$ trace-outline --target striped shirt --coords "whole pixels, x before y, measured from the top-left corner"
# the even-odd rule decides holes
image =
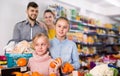
[[[31,25],[28,20],[23,20],[25,21],[22,21],[16,24],[14,28],[13,35],[13,39],[19,42],[19,41],[24,40],[31,41],[34,36],[38,33],[43,33],[47,35],[47,31],[41,26],[40,26],[39,22],[36,21],[34,25],[35,26],[31,26]]]

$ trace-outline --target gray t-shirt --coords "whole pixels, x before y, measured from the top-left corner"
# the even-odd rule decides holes
[[[13,40],[15,40],[19,42],[19,41],[24,40],[31,41],[34,36],[38,33],[43,33],[47,35],[47,31],[42,27],[40,26],[39,22],[36,21],[34,26],[31,26],[28,20],[23,20],[25,21],[22,21],[16,24],[14,28],[13,35]]]

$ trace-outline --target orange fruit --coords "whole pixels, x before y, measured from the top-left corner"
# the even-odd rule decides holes
[[[62,69],[64,73],[69,73],[73,71],[74,69],[74,68],[70,63],[66,62],[63,66],[63,69]]]
[[[12,72],[12,75],[18,76],[22,76],[24,75],[20,72]]]
[[[17,65],[20,66],[25,66],[27,63],[27,59],[25,58],[19,58],[17,61]]]
[[[66,73],[69,71],[68,67],[63,67],[62,70],[65,74]]]
[[[69,67],[69,72],[71,72],[75,69],[72,67],[73,66]]]
[[[55,73],[51,73],[50,76],[56,76],[56,74]]]
[[[0,65],[0,69],[2,69],[4,67]]]
[[[53,68],[55,68],[56,67],[55,62],[56,60],[58,63],[62,63],[62,62],[61,58],[56,58],[54,62],[53,60],[50,64],[50,67]]]
[[[30,74],[28,73],[23,73],[23,76],[30,76]]]
[[[66,67],[70,67],[71,64],[67,62],[63,65]]]
[[[32,72],[32,76],[39,76],[39,73],[37,72]]]
[[[45,76],[43,75],[38,72],[32,72],[32,75],[30,76]]]
[[[53,61],[50,63],[50,67],[52,68],[55,68],[56,66]]]

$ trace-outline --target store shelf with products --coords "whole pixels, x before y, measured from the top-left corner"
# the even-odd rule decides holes
[[[97,25],[92,25],[91,27],[89,24],[86,23],[82,23],[81,21],[78,21],[78,20],[70,20],[70,23],[71,23],[71,29],[75,30],[75,32],[78,32],[76,30],[80,30],[78,31],[79,32],[79,31],[83,31],[83,33],[88,35],[96,35],[96,36],[102,36],[102,37],[115,37],[115,38],[119,38],[120,37],[119,35],[119,31],[116,29],[111,28],[111,29],[105,28],[105,27],[98,27]],[[85,30],[85,29],[87,29]],[[86,31],[87,30],[87,31]],[[101,32],[102,31],[102,32]]]
[[[71,23],[75,23],[84,27],[87,27],[95,29],[100,29],[108,31],[113,31],[117,33],[118,35],[119,33],[117,26],[116,28],[110,28],[112,27],[107,28],[105,28],[109,26],[104,27],[102,26],[103,27],[97,26],[95,23],[94,25],[92,24],[86,23],[79,20],[77,20],[69,19]]]
[[[78,44],[79,44],[85,47],[98,47],[102,45],[102,43],[100,43],[88,44],[77,42],[75,43]]]
[[[82,51],[78,51],[81,53],[82,52],[83,54],[83,49],[85,47],[87,47],[88,51],[90,47],[91,48],[95,48],[94,51],[95,52],[91,54],[91,53],[89,54],[88,52],[86,55],[86,52],[84,56],[86,56],[86,57],[90,55],[90,56],[96,54],[105,55],[118,54],[118,52],[120,49],[120,48],[116,50],[116,48],[114,51],[114,46],[120,47],[120,43],[119,40],[120,36],[119,35],[119,30],[118,32],[117,28],[110,28],[113,26],[107,27],[109,26],[105,27],[101,27],[96,25],[91,25],[93,24],[86,23],[82,21],[78,20],[69,19],[70,21],[70,32],[68,32],[72,34],[68,34],[68,40],[70,35],[72,36],[72,35],[74,36],[70,39],[76,42],[77,46],[77,47],[80,46],[78,49],[82,50]]]

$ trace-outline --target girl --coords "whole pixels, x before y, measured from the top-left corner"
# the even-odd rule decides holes
[[[55,38],[50,41],[51,46],[50,49],[51,56],[54,58],[60,57],[62,59],[63,63],[68,62],[73,66],[75,70],[78,70],[80,67],[79,58],[76,45],[73,41],[68,40],[66,37],[66,35],[69,30],[69,23],[68,19],[64,17],[61,17],[57,19],[55,24],[56,36]]]
[[[53,73],[57,75],[55,76],[59,76],[59,73],[57,69],[59,68],[59,63],[54,60],[54,61],[54,64],[57,66],[55,68],[51,68],[50,66],[50,62],[53,61],[53,59],[51,59],[51,57],[49,55],[49,50],[48,52],[49,44],[49,40],[46,35],[45,35],[41,33],[39,34],[38,34],[34,37],[32,41],[33,41],[32,44],[33,42],[33,47],[35,51],[33,53],[33,57],[30,58],[28,62],[28,66],[30,69],[30,71],[34,72],[38,72],[43,75],[46,76],[48,76]]]

